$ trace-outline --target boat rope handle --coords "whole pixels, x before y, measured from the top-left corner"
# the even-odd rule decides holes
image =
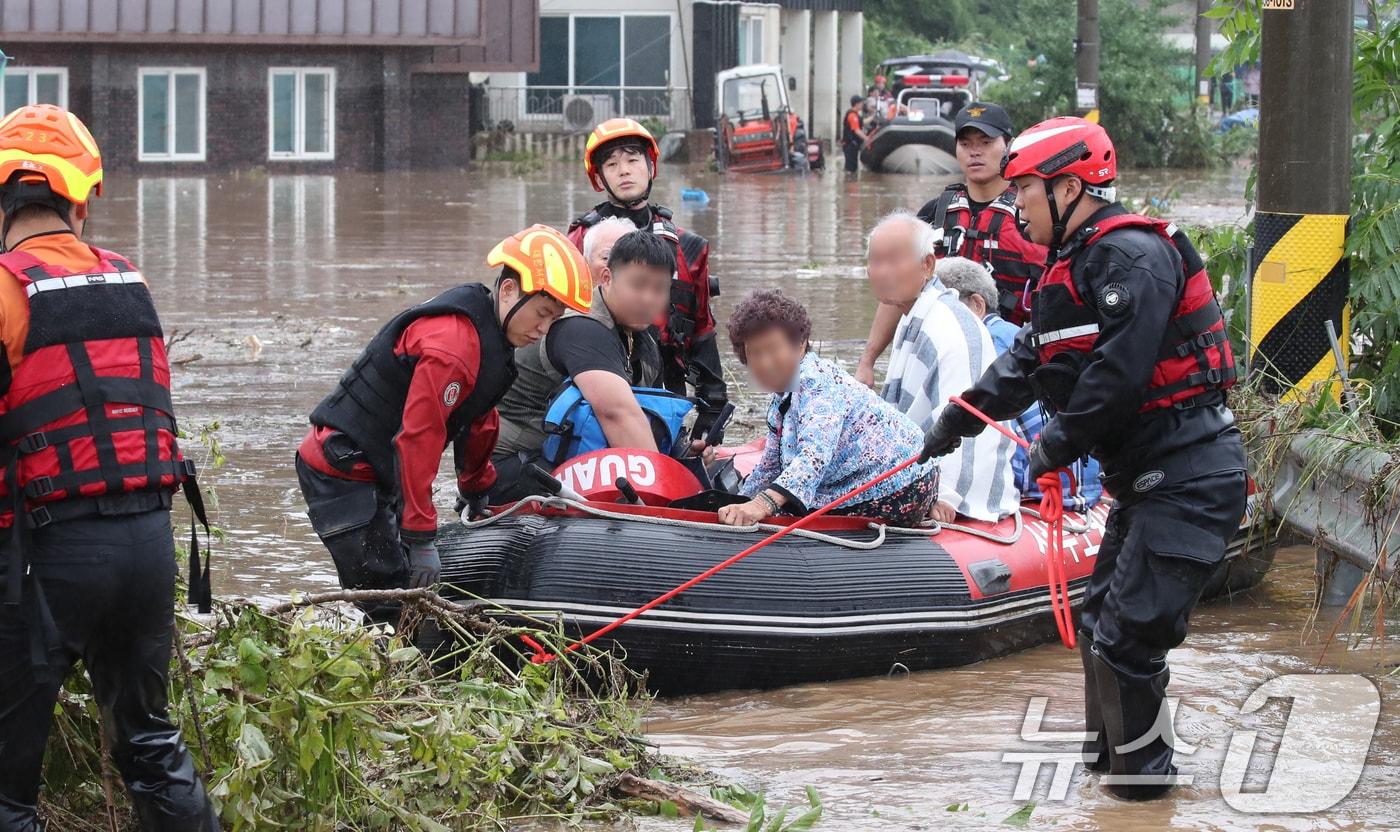
[[[695,586],[771,544],[880,484],[919,462],[920,455],[916,454],[864,484],[851,490],[825,505],[798,519],[745,549],[574,642],[567,645],[563,652],[573,651],[599,638]],[[540,643],[528,635],[521,633],[521,639],[533,652],[530,658],[532,663],[543,664],[553,660],[559,656],[545,650]]]
[[[1036,481],[1042,493],[1039,511],[1041,518],[1048,526],[1046,559],[1048,583],[1052,613],[1061,641],[1067,648],[1074,649],[1077,642],[1064,558],[1064,517],[1062,473],[1068,476],[1071,494],[1077,488],[1073,473],[1065,467],[1041,475]],[[1031,448],[1029,442],[958,396],[950,396],[950,402],[959,406],[1027,451]]]

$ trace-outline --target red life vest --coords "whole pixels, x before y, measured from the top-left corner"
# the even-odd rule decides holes
[[[1082,250],[1093,245],[1105,235],[1121,228],[1143,228],[1153,231],[1171,244],[1181,257],[1184,281],[1177,305],[1163,335],[1156,364],[1139,413],[1169,407],[1191,407],[1197,396],[1226,391],[1236,381],[1236,370],[1224,319],[1202,260],[1183,231],[1168,222],[1131,214],[1122,214],[1106,218],[1080,236]],[[1086,290],[1076,283],[1072,267],[1074,256],[1059,258],[1044,275],[1035,291],[1034,338],[1042,366],[1063,352],[1091,353],[1098,338],[1101,311],[1092,297],[1085,303]]]
[[[998,314],[1004,319],[1018,326],[1028,322],[1031,292],[1043,271],[1048,254],[1046,247],[1035,244],[1024,237],[1017,224],[1014,189],[1009,189],[973,217],[965,185],[957,184],[948,187],[937,201],[931,215],[923,218],[934,227],[937,238],[934,251],[938,257],[961,256],[989,266],[999,291]]]
[[[652,205],[650,230],[673,241],[677,260],[677,272],[672,282],[669,313],[656,322],[664,359],[684,365],[695,341],[713,332],[714,328],[709,305],[711,289],[707,260],[708,242],[704,237],[682,229],[672,223],[672,212],[665,207]],[[632,218],[606,201],[572,222],[567,235],[581,251],[587,230],[609,216]]]
[[[169,494],[195,473],[178,448],[170,388],[170,375],[162,329],[144,277],[121,255],[92,248],[100,263],[91,271],[77,272],[50,265],[23,251],[0,254],[0,266],[15,276],[27,295],[30,325],[21,357],[11,376],[9,361],[0,361],[0,444],[6,459],[0,527],[14,526],[16,510],[26,511],[30,529],[85,515],[133,513],[169,505]],[[119,495],[142,495],[146,498],[121,499]]]

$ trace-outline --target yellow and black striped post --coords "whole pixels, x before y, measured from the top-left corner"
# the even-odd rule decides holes
[[[1344,252],[1350,202],[1352,62],[1352,4],[1333,0],[1275,0],[1263,3],[1258,200],[1251,264],[1249,332],[1251,373],[1263,375],[1265,390],[1285,394],[1305,390],[1337,374],[1325,322],[1332,320],[1345,350],[1347,339],[1349,274]]]

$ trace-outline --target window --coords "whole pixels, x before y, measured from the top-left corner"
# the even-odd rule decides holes
[[[6,69],[3,74],[3,99],[0,103],[0,113],[7,113],[19,107],[31,104],[44,103],[67,107],[68,73],[67,68],[30,67]]]
[[[527,113],[560,115],[565,95],[603,95],[611,97],[614,115],[661,116],[670,113],[671,15],[609,15],[545,15],[540,18],[541,58],[539,71],[527,74]]]
[[[138,158],[142,161],[204,161],[205,155],[205,70],[201,68],[179,68],[165,69],[143,68],[139,71],[138,106]]]
[[[269,158],[296,160],[334,159],[334,114],[335,70],[328,68],[274,68],[269,71]]]
[[[745,15],[740,17],[738,37],[738,65],[759,64],[764,63],[764,17],[760,15]]]

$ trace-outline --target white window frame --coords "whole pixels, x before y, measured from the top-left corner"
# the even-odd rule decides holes
[[[24,73],[27,77],[27,91],[25,103],[0,102],[3,106],[0,110],[6,113],[35,101],[37,89],[36,74],[55,74],[59,76],[60,82],[59,86],[60,92],[59,101],[46,103],[54,103],[66,109],[68,105],[69,83],[68,67],[42,66],[25,66],[21,67],[6,68],[5,73],[6,77]]]
[[[268,101],[268,160],[273,161],[295,161],[334,160],[336,124],[335,107],[337,80],[335,67],[289,67],[270,67],[268,71],[267,95]],[[311,74],[320,74],[328,76],[327,103],[327,151],[305,152],[305,77]],[[293,141],[295,149],[289,152],[274,151],[274,99],[273,90],[274,78],[280,74],[289,74],[295,77]]]
[[[550,113],[528,113],[526,100],[532,89],[566,89],[565,95],[575,94],[578,89],[616,91],[620,94],[621,117],[633,117],[626,114],[625,99],[627,90],[640,91],[671,92],[677,89],[672,82],[672,63],[674,59],[675,39],[678,34],[676,13],[667,11],[599,11],[595,12],[569,12],[557,14],[552,13],[540,15],[569,19],[567,52],[568,82],[561,86],[533,86],[523,83],[519,108],[522,120],[544,122],[561,120],[561,115]],[[577,18],[616,18],[619,22],[619,61],[624,60],[627,53],[626,22],[627,17],[655,17],[668,19],[672,44],[668,54],[666,69],[667,81],[665,86],[626,85],[625,66],[618,66],[624,83],[618,85],[578,84],[575,78],[575,22]]]
[[[766,15],[762,13],[754,14],[741,14],[739,20],[740,28],[746,30],[746,37],[745,44],[750,54],[749,56],[739,55],[740,65],[757,64],[766,63],[765,58]],[[754,28],[758,30],[758,37],[754,38]],[[757,54],[757,59],[751,59],[755,50]]]
[[[207,155],[207,72],[205,67],[183,66],[166,66],[162,67],[141,67],[138,71],[138,106],[137,119],[138,135],[137,140],[138,162],[204,162]],[[175,100],[174,77],[178,74],[190,74],[199,77],[198,120],[199,150],[195,153],[180,153],[175,151]],[[170,116],[167,126],[167,153],[147,153],[144,149],[144,132],[145,128],[144,109],[144,79],[151,75],[163,75],[167,77],[167,99],[170,104]]]

